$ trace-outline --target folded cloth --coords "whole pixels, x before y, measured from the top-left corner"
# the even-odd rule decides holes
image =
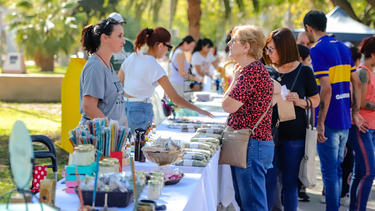
[[[208,162],[196,160],[183,159],[173,165],[180,166],[190,166],[199,167],[203,167],[207,166]]]
[[[192,152],[201,153],[206,155],[210,157],[212,157],[213,153],[213,152],[209,150],[197,149],[189,148],[185,148],[185,152]]]
[[[222,134],[224,130],[223,129],[219,129],[203,128],[199,128],[197,131],[197,133],[210,134],[220,134],[220,135]]]
[[[211,150],[212,148],[212,146],[208,144],[195,142],[191,142],[193,143],[183,143],[185,148],[201,149],[206,150]]]
[[[181,127],[181,132],[195,132],[198,130],[195,128],[187,128]]]
[[[207,143],[213,143],[218,145],[220,144],[220,140],[216,138],[195,138],[193,137],[190,141],[190,142],[194,142]]]
[[[31,191],[32,193],[39,192],[40,188],[40,181],[46,179],[47,177],[47,166],[45,165],[41,165],[39,166],[34,166],[33,176],[32,185]]]
[[[220,134],[213,134],[201,133],[197,132],[192,138],[192,139],[195,138],[214,138],[218,140],[220,143],[220,141],[222,137],[222,135]]]
[[[223,124],[222,124],[204,124],[199,128],[203,128],[218,129],[223,129],[224,131],[225,127]]]
[[[183,159],[188,159],[195,160],[206,161],[206,163],[209,159],[209,155],[208,157],[206,154],[195,152],[186,152],[183,157]]]

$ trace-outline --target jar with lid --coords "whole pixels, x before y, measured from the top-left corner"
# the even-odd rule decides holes
[[[156,180],[160,181],[160,189],[162,192],[163,187],[165,186],[164,182],[164,178],[160,176],[155,175],[151,175],[150,178],[150,180]]]
[[[115,172],[115,168],[114,163],[109,161],[104,161],[104,160],[99,162],[99,174],[105,174]]]
[[[93,156],[93,153],[95,153],[93,148],[87,147],[82,147],[82,145],[81,145],[74,148],[75,150],[73,154],[73,158],[74,162],[77,166],[89,166],[93,163],[95,162],[95,156]]]
[[[93,159],[94,163],[95,161],[95,147],[91,144],[83,144],[85,145],[81,145],[80,144],[81,148],[85,148],[90,149],[90,150],[92,154],[91,159]]]
[[[154,180],[149,180],[148,183],[147,192],[147,196],[148,200],[158,200],[160,196],[161,191],[160,188],[160,181]]]
[[[104,161],[108,161],[114,163],[115,172],[119,173],[120,172],[119,168],[120,170],[120,164],[118,159],[116,158],[106,158],[102,160]]]

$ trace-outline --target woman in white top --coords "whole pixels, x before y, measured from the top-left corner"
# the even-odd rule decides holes
[[[198,40],[198,41],[193,51],[192,57],[191,61],[193,66],[193,70],[192,73],[199,78],[203,78],[201,79],[208,78],[203,81],[205,81],[204,86],[206,87],[202,87],[202,83],[196,83],[194,87],[194,91],[202,90],[202,89],[210,91],[211,89],[211,83],[212,75],[213,74],[210,69],[211,65],[213,65],[217,70],[218,68],[217,62],[214,56],[211,52],[211,48],[213,48],[213,44],[211,40],[206,38]]]
[[[177,93],[171,84],[163,68],[157,63],[156,59],[161,58],[169,51],[173,48],[170,44],[171,42],[171,34],[164,28],[158,27],[154,29],[148,29],[148,28],[141,30],[137,36],[134,46],[134,52],[123,63],[119,72],[119,77],[124,86],[124,93],[125,109],[128,119],[129,126],[131,129],[132,134],[136,128],[144,128],[148,122],[152,122],[154,116],[151,101],[150,99],[153,94],[156,87],[160,84],[173,102],[181,107],[182,107],[196,111],[200,114],[211,117],[215,117],[212,114],[197,107],[189,103],[180,96]],[[147,44],[148,48],[147,52],[139,52],[140,49]]]
[[[189,52],[192,51],[195,45],[195,41],[193,37],[189,35],[185,37],[184,37],[180,43],[177,46],[171,56],[171,63],[170,67],[171,71],[170,78],[171,83],[174,88],[180,96],[184,97],[184,93],[185,89],[185,80],[193,80],[199,82],[197,83],[202,83],[203,79],[195,76],[191,74],[189,74],[189,70],[191,67],[190,63],[186,60],[185,53],[185,52]]]

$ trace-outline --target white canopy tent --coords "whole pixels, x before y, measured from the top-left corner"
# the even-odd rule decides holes
[[[369,27],[361,23],[356,21],[351,18],[342,10],[337,6],[330,12],[326,15],[327,19],[327,27],[326,32],[330,34],[334,34],[336,38],[341,41],[360,42],[365,38],[375,35],[375,29]],[[300,32],[304,32],[304,28],[300,29],[292,30],[295,36]]]

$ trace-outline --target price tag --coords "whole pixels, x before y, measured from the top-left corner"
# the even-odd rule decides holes
[[[184,160],[183,162],[183,166],[193,166],[193,160]]]
[[[195,128],[188,128],[188,132],[196,132]]]

